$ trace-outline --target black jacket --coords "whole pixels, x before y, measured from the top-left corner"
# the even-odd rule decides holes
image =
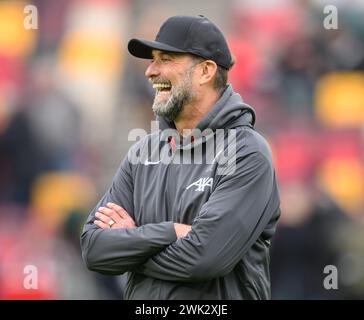
[[[255,115],[253,110],[243,102],[239,94],[233,92],[232,87],[228,86],[218,102],[198,126],[199,130],[211,129],[212,134],[204,136],[196,134],[193,141],[187,139],[174,146],[170,138],[163,137],[166,128],[174,128],[173,124],[159,118],[160,130],[145,137],[133,146],[121,164],[109,189],[91,213],[85,225],[81,238],[82,254],[89,269],[102,273],[115,275],[129,272],[125,294],[126,299],[270,299],[269,254],[270,240],[274,233],[280,212],[278,191],[270,149],[264,138],[254,130]],[[101,229],[93,224],[95,210],[109,202],[114,202],[122,206],[135,221],[138,227],[133,229]],[[173,222],[192,225],[192,231],[182,238],[176,238]],[[210,141],[217,136],[218,129],[223,129],[223,144],[216,143],[213,162],[207,160],[207,155],[213,152]],[[193,155],[202,152],[202,163],[185,164],[181,159],[187,154]],[[236,151],[228,153],[228,147],[233,144],[229,140],[229,130],[236,133]],[[230,161],[217,161],[220,156]]]

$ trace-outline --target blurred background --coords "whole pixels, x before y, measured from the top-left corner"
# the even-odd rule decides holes
[[[132,143],[127,136],[132,128],[142,128],[150,132],[150,121],[154,118],[151,108],[154,92],[143,75],[148,62],[133,58],[127,52],[127,42],[132,36],[153,40],[162,23],[170,16],[180,14],[203,14],[215,22],[226,35],[237,62],[230,74],[230,81],[246,102],[255,108],[257,115],[257,128],[271,143],[281,192],[282,216],[272,245],[271,262],[272,299],[364,299],[364,5],[364,1],[276,0],[168,0],[34,0],[30,1],[0,1],[0,299],[122,299],[123,277],[106,277],[86,270],[81,260],[79,238],[83,222],[110,184],[118,165]],[[338,290],[326,290],[323,285],[325,265],[335,265],[338,271]],[[25,30],[23,22],[27,15],[23,8],[32,3],[38,10],[38,30]],[[24,289],[25,266],[37,266],[38,274],[38,290]],[[324,20],[330,13],[323,8],[328,4],[337,6],[338,29],[325,29]]]

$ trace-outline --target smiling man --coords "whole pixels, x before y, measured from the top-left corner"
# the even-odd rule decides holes
[[[214,80],[219,67],[214,61],[210,61],[190,54],[167,52],[156,50],[151,50],[152,60],[145,74],[153,85],[156,90],[156,94],[152,108],[155,114],[175,123],[177,130],[183,135],[183,129],[194,129],[199,121],[206,115],[213,104],[220,98],[221,92],[227,86],[225,81],[221,87],[216,86]],[[226,73],[228,70],[220,68],[220,73]],[[199,72],[194,72],[199,64]]]
[[[105,274],[116,275],[127,272],[127,284],[124,299],[270,299],[269,256],[270,240],[274,234],[280,213],[278,191],[270,149],[265,140],[254,130],[255,116],[253,109],[245,103],[227,82],[228,72],[233,65],[233,60],[225,38],[219,29],[205,17],[176,16],[170,18],[162,25],[155,41],[132,39],[127,47],[131,55],[151,61],[145,73],[156,91],[153,108],[160,126],[160,132],[150,134],[133,145],[122,162],[109,189],[89,215],[81,237],[82,256],[89,269]],[[177,161],[187,154],[198,154],[202,157],[187,164]],[[147,154],[147,161],[135,161],[135,155]],[[171,161],[149,161],[155,157]],[[166,137],[163,132],[176,132]],[[229,161],[221,161],[227,153]],[[228,151],[233,143],[234,154]],[[233,131],[234,140],[228,138]],[[222,140],[217,136],[222,131]]]
[[[184,106],[194,102],[195,95],[193,93],[192,85],[193,81],[192,77],[194,68],[193,60],[192,56],[185,54],[179,54],[154,50],[152,52],[153,61],[146,72],[146,75],[153,84],[153,88],[156,89],[156,94],[152,108],[155,114],[171,121],[175,121],[182,111]]]

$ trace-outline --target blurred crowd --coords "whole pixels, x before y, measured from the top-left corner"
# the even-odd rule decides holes
[[[257,112],[257,128],[268,140],[272,147],[281,195],[282,215],[271,249],[272,299],[364,299],[364,19],[364,5],[361,1],[275,0],[184,1],[140,0],[32,0],[38,14],[38,30],[24,29],[24,8],[30,1],[0,1],[0,299],[122,299],[123,277],[107,277],[88,271],[82,263],[79,245],[80,231],[87,215],[108,187],[119,163],[133,142],[128,140],[128,132],[135,127],[150,130],[150,121],[154,119],[151,107],[154,93],[143,73],[148,62],[129,57],[126,47],[130,37],[154,38],[162,22],[170,16],[180,14],[203,14],[218,24],[225,34],[237,62],[231,72],[229,80],[234,88]],[[338,289],[326,290],[323,284],[326,276],[324,269],[329,264],[338,269]],[[36,266],[38,273],[38,290],[25,289],[26,266]],[[324,20],[329,14],[323,12],[326,4],[334,4],[338,15],[337,28],[325,28]]]

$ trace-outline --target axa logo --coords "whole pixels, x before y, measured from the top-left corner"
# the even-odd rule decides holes
[[[202,193],[205,189],[205,187],[209,187],[212,188],[213,180],[213,178],[209,177],[204,177],[206,178],[201,178],[195,182],[194,182],[187,187],[186,190],[190,189],[190,188],[194,186],[197,188],[193,191],[202,191]]]

